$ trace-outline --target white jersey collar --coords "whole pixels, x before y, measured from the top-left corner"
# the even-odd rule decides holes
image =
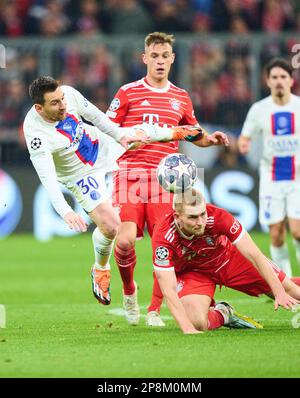
[[[147,89],[157,93],[163,93],[167,92],[170,88],[170,81],[167,81],[167,85],[163,88],[156,88],[150,85],[146,82],[146,78],[143,78],[142,81],[142,83]]]

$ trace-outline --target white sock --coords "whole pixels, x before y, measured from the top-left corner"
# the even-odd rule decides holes
[[[280,247],[275,247],[271,245],[270,244],[270,249],[271,257],[275,264],[284,271],[286,275],[290,278],[292,275],[291,264],[290,264],[288,248],[286,244],[284,244]]]
[[[107,238],[107,237],[103,235],[101,231],[100,231],[97,226],[94,231],[92,236],[94,248],[95,259],[95,263],[94,265],[96,269],[103,270],[109,270],[110,268],[109,260],[111,255],[114,241],[114,239]],[[106,263],[104,265],[103,262],[104,262]],[[101,265],[102,262],[103,265]]]
[[[293,243],[296,250],[296,256],[299,267],[300,265],[300,242],[298,241],[299,240],[293,239]]]

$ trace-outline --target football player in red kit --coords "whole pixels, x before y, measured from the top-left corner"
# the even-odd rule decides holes
[[[164,193],[157,183],[155,171],[161,159],[171,153],[178,152],[178,142],[156,142],[138,147],[124,153],[119,160],[119,170],[116,176],[114,198],[115,206],[119,208],[122,223],[117,236],[114,254],[123,283],[124,307],[126,319],[130,324],[135,325],[139,322],[140,313],[137,298],[137,287],[133,276],[136,262],[135,245],[136,238],[142,238],[145,224],[151,237],[155,222],[164,214],[172,210],[172,198]],[[164,33],[155,32],[148,35],[145,40],[145,52],[143,56],[143,61],[147,67],[147,74],[144,78],[121,87],[116,94],[108,110],[107,114],[112,121],[123,127],[128,127],[145,124],[163,127],[171,127],[182,125],[199,126],[195,117],[191,100],[187,92],[171,83],[168,79],[169,72],[175,58],[172,47],[174,39],[172,35],[168,35]],[[148,308],[147,325],[152,326],[165,326],[159,315],[162,299],[162,295],[157,282],[154,278],[152,301]],[[227,136],[219,131],[209,135],[204,132],[197,145],[204,147],[212,145],[226,145]]]
[[[211,308],[216,285],[226,286],[253,296],[264,294],[274,297],[276,310],[280,305],[289,310],[300,302],[300,288],[290,279],[260,251],[239,222],[229,213],[225,210],[206,203],[201,193],[193,189],[174,196],[174,210],[166,216],[155,226],[152,238],[154,269],[162,291],[171,313],[184,333],[195,333],[228,325],[232,314],[232,308],[226,303],[220,303]]]

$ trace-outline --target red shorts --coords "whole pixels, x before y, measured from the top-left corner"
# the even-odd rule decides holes
[[[150,236],[152,236],[154,225],[166,214],[170,213],[172,210],[173,195],[170,193],[163,190],[158,183],[156,177],[155,170],[151,173],[144,172],[143,175],[137,175],[125,178],[126,176],[122,178],[117,174],[114,180],[113,206],[119,209],[119,214],[122,222],[134,222],[137,226],[137,238],[143,237],[144,229],[146,225]]]
[[[234,248],[230,261],[222,268],[218,272],[212,271],[189,271],[177,275],[177,288],[178,296],[181,297],[194,294],[199,295],[207,295],[213,299],[216,287],[216,285],[225,286],[252,296],[258,296],[266,293],[270,293],[271,289],[249,260],[246,259],[238,250]],[[271,265],[281,282],[282,282],[286,276],[284,272],[270,262],[270,267]]]

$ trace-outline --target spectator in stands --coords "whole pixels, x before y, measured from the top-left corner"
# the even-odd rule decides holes
[[[19,15],[17,6],[16,2],[12,1],[7,1],[0,7],[0,35],[11,37],[19,37],[23,35],[24,31],[22,20]]]
[[[152,17],[148,13],[144,6],[136,0],[109,0],[105,6],[106,15],[110,17],[111,24],[111,28],[110,32],[114,34],[135,34],[144,33],[153,29],[153,24]]]

